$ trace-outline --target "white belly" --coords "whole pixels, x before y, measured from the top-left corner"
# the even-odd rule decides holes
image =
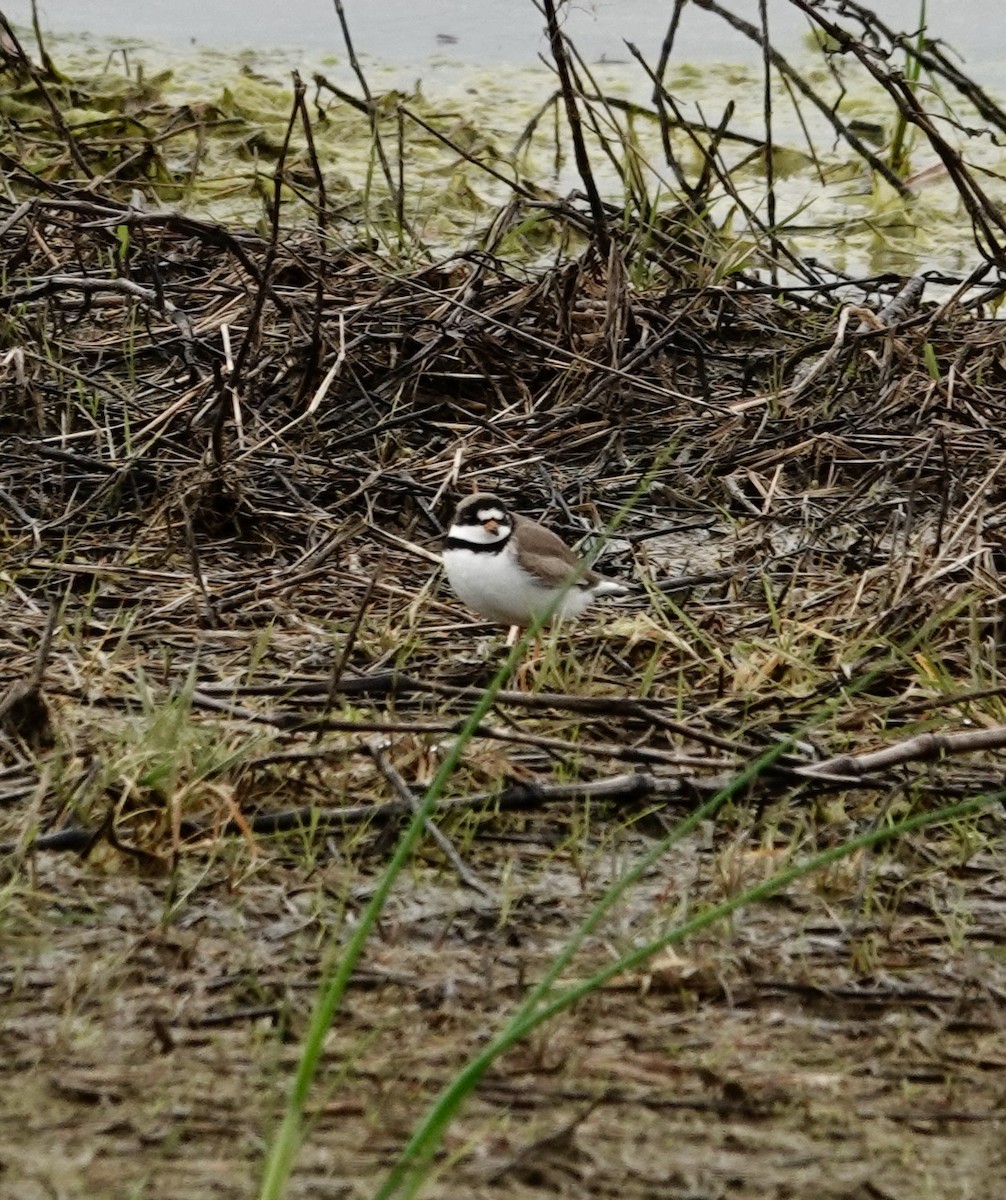
[[[446,574],[453,590],[464,603],[490,620],[509,625],[526,625],[546,610],[557,594],[557,590],[540,585],[520,568],[508,546],[501,554],[478,553],[463,549],[444,550],[443,557]],[[579,616],[588,608],[597,594],[607,591],[624,591],[620,586],[600,584],[596,590],[574,586],[567,591],[553,616],[553,620]]]

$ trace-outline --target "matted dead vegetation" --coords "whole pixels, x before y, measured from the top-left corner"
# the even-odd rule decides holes
[[[500,655],[437,579],[437,544],[455,499],[477,482],[576,540],[617,522],[603,568],[639,584],[636,598],[552,640],[525,687],[507,687],[469,746],[410,878],[401,885],[330,1047],[332,1074],[290,1194],[368,1195],[428,1100],[543,967],[622,861],[781,739],[794,742],[711,826],[666,857],[585,950],[578,972],[804,852],[899,816],[1001,787],[1004,335],[995,214],[981,209],[984,262],[971,280],[936,280],[938,301],[896,276],[853,280],[765,251],[749,270],[721,270],[730,243],[706,210],[723,179],[708,130],[709,169],[679,205],[646,215],[606,203],[515,195],[474,244],[436,261],[388,257],[323,206],[313,227],[284,226],[281,183],[311,198],[318,161],[280,148],[271,228],[260,235],[160,207],[135,145],[109,165],[109,147],[62,127],[52,103],[44,172],[3,156],[8,195],[0,204],[2,512],[0,786],[7,961],[5,1122],[22,1129],[2,1151],[0,1195],[250,1196],[319,971]],[[453,1134],[431,1195],[984,1196],[1002,1171],[1002,823],[998,810],[939,834],[854,859],[581,1006],[499,1066]],[[63,84],[8,45],[5,72],[51,96]],[[521,266],[512,250],[534,243],[562,248],[551,268]],[[310,118],[298,92],[291,121]]]

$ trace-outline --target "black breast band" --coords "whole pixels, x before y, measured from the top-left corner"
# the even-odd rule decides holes
[[[512,535],[512,530],[503,538],[492,543],[471,542],[461,538],[447,536],[443,541],[443,550],[469,550],[476,554],[487,553],[496,553],[502,550],[508,543]]]

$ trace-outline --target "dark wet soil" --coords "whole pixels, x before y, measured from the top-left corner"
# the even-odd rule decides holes
[[[440,1197],[904,1198],[997,1196],[1006,1166],[1006,1053],[1004,1049],[1006,888],[1001,845],[946,867],[952,845],[901,845],[897,852],[863,859],[818,883],[802,885],[591,997],[499,1062],[450,1132],[426,1195]],[[355,910],[369,880],[330,849],[314,866],[271,861],[187,862],[180,885],[191,893],[166,912],[166,881],[144,879],[112,853],[93,863],[42,854],[4,896],[1,1195],[6,1200],[247,1197],[255,1195],[265,1142],[280,1111],[324,955],[337,941],[340,906]],[[613,868],[640,853],[646,840],[628,830],[601,848],[587,872],[576,878],[566,856],[510,847],[495,863],[506,868],[505,904],[458,886],[449,869],[427,863],[401,881],[331,1035],[291,1196],[366,1196],[375,1188],[432,1098],[518,1002]],[[679,847],[639,886],[570,970],[578,978],[642,935],[655,933],[687,905],[764,871],[764,849],[736,838]],[[487,843],[472,850],[490,878]]]

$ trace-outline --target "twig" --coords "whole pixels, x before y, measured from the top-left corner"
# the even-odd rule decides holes
[[[950,733],[927,732],[890,746],[858,755],[845,754],[796,768],[797,774],[809,778],[837,782],[846,780],[859,781],[875,772],[914,761],[934,760],[948,756],[984,750],[1000,750],[1006,748],[1006,726],[997,726],[978,730]]]
[[[842,51],[852,53],[877,82],[890,94],[904,118],[922,131],[943,163],[972,221],[977,249],[1001,267],[1006,265],[1006,250],[997,238],[995,231],[1006,236],[1006,221],[999,208],[983,190],[966,167],[961,156],[939,132],[934,123],[918,102],[909,82],[878,61],[876,54],[834,22],[826,18],[818,7],[805,0],[791,0],[837,42]],[[695,0],[704,7],[712,7],[712,0]]]
[[[910,197],[911,191],[869,147],[838,117],[833,105],[823,100],[781,54],[770,46],[768,53],[771,62],[819,111],[832,126],[840,137],[902,196]],[[760,46],[763,39],[757,27],[724,8],[714,0],[692,0],[700,7],[716,14]],[[817,11],[812,9],[801,0],[791,0],[824,27],[825,23],[819,19]]]
[[[404,217],[404,200],[399,197],[380,133],[379,108],[371,93],[364,73],[357,58],[344,9],[342,0],[333,0],[334,5],[346,48],[351,68],[356,76],[366,101],[366,110],[371,128],[372,142],[377,153],[388,190],[393,200],[395,210],[403,215],[400,228],[406,230],[412,237],[412,231]]]
[[[558,74],[578,171],[586,193],[593,220],[593,232],[598,253],[602,260],[608,257],[610,239],[604,209],[597,186],[594,180],[576,101],[576,92],[573,83],[566,51],[565,40],[559,26],[555,0],[543,0],[551,51]]]
[[[379,566],[374,572],[359,603],[352,623],[346,634],[342,650],[333,667],[329,687],[326,707],[330,711],[334,706],[336,697],[339,691],[343,673],[347,665],[366,611],[370,603],[381,572],[381,567]]]
[[[463,861],[449,840],[442,832],[433,820],[428,819],[425,823],[426,829],[453,867],[455,871],[464,884],[486,897],[490,897],[492,893]],[[370,740],[366,748],[382,773],[399,795],[413,811],[417,811],[421,804],[421,800],[411,789],[376,741]]]
[[[670,800],[680,796],[683,789],[678,779],[665,779],[641,773],[631,773],[593,781],[564,784],[512,783],[500,791],[442,800],[436,808],[437,812],[472,811],[515,811],[540,808],[548,804],[583,799],[618,801],[630,803],[654,799]],[[246,817],[244,826],[228,823],[222,827],[205,822],[181,821],[180,836],[187,841],[197,841],[213,833],[246,836],[248,832],[261,836],[308,829],[324,829],[369,825],[399,818],[414,811],[412,801],[402,797],[397,800],[331,809],[308,806]],[[102,830],[81,826],[71,827],[37,835],[27,847],[32,850],[83,852],[91,848]],[[0,856],[21,848],[21,843],[0,843]],[[259,760],[265,765],[275,759]]]

